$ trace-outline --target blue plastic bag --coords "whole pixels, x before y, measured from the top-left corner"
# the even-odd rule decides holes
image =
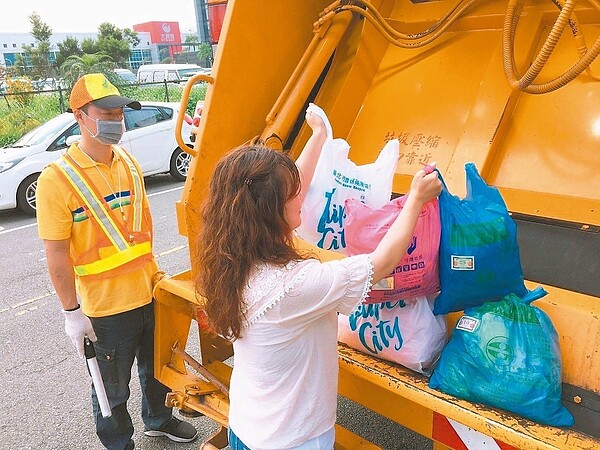
[[[510,293],[499,302],[491,302],[466,310],[455,326],[450,340],[443,350],[439,361],[429,382],[429,386],[460,398],[508,410],[535,421],[552,426],[572,426],[574,422],[573,416],[562,404],[561,360],[557,334],[548,316],[538,308],[530,305],[532,301],[544,296],[547,292],[539,286],[522,298]]]
[[[444,314],[483,304],[489,301],[497,301],[507,294],[512,293],[522,296],[527,292],[524,281],[516,235],[516,224],[509,214],[505,204],[498,190],[494,187],[488,186],[479,174],[473,163],[466,163],[466,197],[462,199],[450,194],[438,171],[438,176],[442,179],[443,187],[439,200],[441,227],[441,234],[439,260],[439,273],[441,290],[434,303],[434,314]]]

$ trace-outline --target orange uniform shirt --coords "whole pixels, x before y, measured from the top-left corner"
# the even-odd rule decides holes
[[[101,238],[98,227],[93,224],[94,219],[88,216],[83,204],[63,176],[53,169],[48,167],[43,170],[38,180],[36,195],[38,230],[39,237],[44,240],[61,240],[70,239],[71,260],[75,261],[90,251],[97,251],[102,255],[114,252],[114,248],[96,248]],[[133,270],[117,270],[114,276],[104,279],[97,277],[76,276],[76,288],[84,314],[93,317],[102,317],[128,311],[150,303],[153,295],[153,278],[159,269],[153,256],[140,267]],[[121,223],[126,222],[131,227],[133,209],[130,204],[130,195],[133,187],[129,185],[128,168],[115,151],[110,168],[104,164],[94,162],[75,144],[68,149],[68,153],[77,163],[91,180],[101,196],[105,198],[114,212],[114,220]],[[145,190],[137,195],[143,195],[143,209],[142,230],[152,233],[152,222]],[[120,193],[125,220],[119,210],[119,199],[113,195]],[[140,175],[141,170],[136,162]]]

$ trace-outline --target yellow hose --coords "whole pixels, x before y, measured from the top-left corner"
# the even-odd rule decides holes
[[[519,89],[530,94],[541,94],[551,92],[564,86],[573,80],[589,67],[600,53],[600,36],[592,46],[582,57],[580,53],[580,60],[560,76],[548,82],[540,84],[534,84],[533,82],[543,68],[556,45],[561,34],[568,23],[577,2],[576,0],[568,0],[560,6],[561,10],[555,23],[541,50],[530,67],[522,77],[518,77],[514,56],[514,39],[520,13],[523,7],[523,0],[510,0],[505,18],[503,29],[503,63],[506,76],[509,83],[513,89]]]
[[[584,35],[581,31],[581,27],[576,15],[573,13],[569,22],[570,27],[574,38],[579,58],[583,58],[588,50]],[[600,81],[600,76],[594,74],[590,66],[588,66],[585,71],[588,76],[593,80]],[[560,10],[564,5],[564,0],[552,0]],[[600,4],[594,0],[596,4],[596,6],[600,11]]]
[[[473,4],[480,0],[461,0],[440,19],[429,28],[418,33],[409,34],[402,33],[394,29],[371,3],[366,0],[357,0],[350,3],[339,0],[331,4],[320,13],[320,17],[318,21],[315,25],[321,25],[332,18],[333,15],[344,11],[351,11],[366,18],[387,41],[393,45],[403,48],[418,48],[427,45],[436,39],[463,14]],[[422,39],[427,36],[428,38]]]
[[[468,1],[464,0],[460,0],[441,18],[429,28],[418,33],[408,34],[401,33],[390,26],[384,17],[380,14],[378,10],[371,5],[367,0],[356,0],[355,3],[361,4],[367,8],[366,12],[371,12],[372,16],[381,24],[390,35],[402,40],[417,40],[432,33],[440,27],[441,25],[454,22],[456,18],[463,14],[466,9],[479,0],[472,0]],[[467,3],[466,6],[462,4]]]
[[[600,36],[592,47],[588,50],[577,19],[573,12],[578,0],[552,0],[561,11],[541,49],[523,76],[519,76],[516,67],[514,51],[514,43],[517,25],[524,5],[524,0],[510,0],[508,6],[502,31],[503,59],[504,70],[509,84],[512,88],[533,94],[548,93],[563,87],[585,71],[594,80],[600,80],[599,76],[594,75],[591,71],[590,66],[600,53]],[[317,24],[322,25],[341,11],[350,11],[363,17],[392,45],[408,49],[422,47],[434,41],[445,31],[478,0],[460,0],[439,20],[426,30],[417,33],[407,34],[395,30],[368,0],[356,0],[352,2],[337,0],[328,6],[321,14]],[[567,24],[571,27],[580,59],[563,74],[546,83],[537,84],[533,83],[546,64]],[[600,10],[600,2],[596,0],[589,0],[596,8]]]

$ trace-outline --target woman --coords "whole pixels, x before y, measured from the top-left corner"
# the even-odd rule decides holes
[[[203,227],[199,239],[199,263],[196,285],[198,292],[207,299],[206,312],[216,331],[233,341],[235,359],[230,388],[229,436],[231,449],[271,450],[276,449],[333,449],[336,414],[338,368],[337,357],[337,313],[350,314],[366,297],[372,285],[390,274],[408,247],[422,205],[439,194],[441,186],[436,174],[426,174],[422,169],[414,176],[405,207],[376,250],[371,253],[323,263],[300,253],[293,244],[293,232],[301,223],[300,213],[303,195],[310,183],[326,135],[323,120],[309,109],[306,119],[313,132],[296,164],[283,153],[258,146],[241,147],[224,156],[215,169],[202,215]]]

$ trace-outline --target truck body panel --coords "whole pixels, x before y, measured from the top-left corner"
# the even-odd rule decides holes
[[[229,0],[189,173],[181,200],[177,205],[180,232],[189,238],[191,270],[162,280],[157,287],[157,371],[160,380],[173,390],[169,400],[180,409],[204,412],[225,428],[227,424],[227,385],[231,368],[223,362],[233,354],[229,343],[208,333],[200,299],[193,291],[194,263],[200,209],[214,165],[225,152],[244,143],[260,142],[298,156],[311,131],[303,124],[306,105],[313,101],[328,113],[336,137],[342,137],[351,144],[350,158],[358,164],[371,163],[389,138],[400,140],[400,154],[392,191],[400,196],[407,191],[414,171],[435,160],[452,194],[464,196],[464,164],[474,162],[489,185],[497,186],[517,222],[522,261],[528,289],[541,284],[550,294],[534,303],[549,315],[559,334],[563,367],[563,402],[577,418],[573,430],[539,425],[508,412],[468,402],[428,388],[426,377],[339,345],[340,394],[435,441],[436,450],[452,446],[435,432],[441,418],[454,421],[516,449],[600,449],[600,202],[600,85],[595,73],[600,73],[599,62],[557,90],[541,94],[527,93],[511,84],[506,67],[505,17],[514,1],[437,1],[379,0],[371,2],[337,2],[328,10],[329,1],[306,0],[300,9],[291,1],[266,0],[259,5],[249,0]],[[571,34],[575,24],[590,48],[600,37],[600,8],[596,1],[578,2],[570,24],[556,40],[555,46],[535,84],[545,83],[561,75],[579,61],[582,43]],[[521,10],[514,38],[514,62],[519,79],[546,45],[560,11],[555,3],[545,0],[528,1]],[[210,372],[200,377],[181,356],[192,323],[198,323],[203,368]],[[420,35],[420,39],[391,41],[363,11],[378,11],[393,34]],[[368,448],[368,444],[358,437],[340,430],[336,448]],[[315,249],[322,259],[339,258],[338,254]],[[447,315],[450,330],[461,313]],[[222,429],[220,436],[206,438],[213,445],[223,441]],[[206,377],[213,376],[226,387],[220,389]]]

